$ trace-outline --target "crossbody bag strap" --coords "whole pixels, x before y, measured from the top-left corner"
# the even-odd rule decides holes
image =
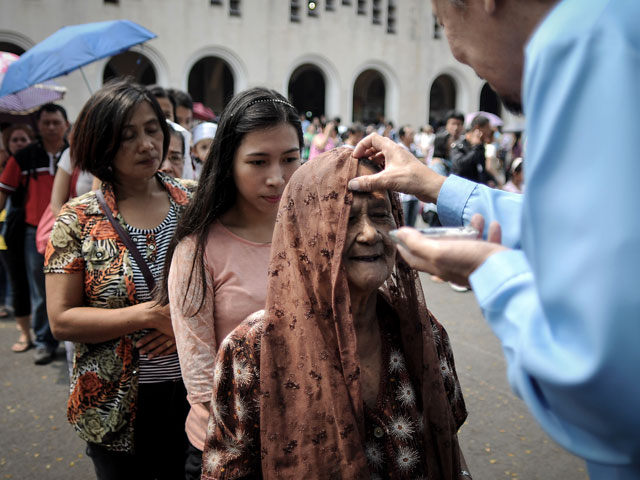
[[[107,204],[101,189],[98,189],[93,192],[95,193],[101,208],[120,238],[134,258],[144,277],[150,292],[152,292],[155,286],[155,281],[151,272],[147,264],[128,233],[116,219],[114,218],[111,210]]]

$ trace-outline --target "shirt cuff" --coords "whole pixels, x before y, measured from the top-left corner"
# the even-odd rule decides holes
[[[502,289],[505,284],[515,277],[525,274],[529,274],[531,270],[523,251],[519,250],[506,250],[492,255],[477,269],[470,275],[469,280],[479,304],[483,309],[487,308],[490,302],[497,292]]]
[[[453,226],[459,226],[463,225],[463,216],[464,210],[469,198],[478,185],[475,183],[457,176],[451,175],[446,180],[442,186],[437,201],[438,216],[442,225]]]

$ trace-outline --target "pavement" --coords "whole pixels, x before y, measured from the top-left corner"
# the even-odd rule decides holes
[[[524,403],[513,395],[506,380],[505,365],[500,346],[482,317],[472,292],[460,293],[454,291],[445,283],[434,283],[425,275],[421,275],[427,305],[449,332],[454,350],[456,365],[470,417],[460,430],[460,442],[474,480],[518,479],[523,480],[588,480],[584,462],[561,448],[543,432],[532,418]],[[14,319],[2,319],[0,323],[0,433],[0,479],[45,479],[82,480],[95,478],[91,461],[86,455],[84,445],[66,421],[66,401],[68,393],[68,375],[63,347],[59,349],[57,359],[47,366],[33,365],[33,350],[19,354],[11,352],[10,347],[18,336]]]

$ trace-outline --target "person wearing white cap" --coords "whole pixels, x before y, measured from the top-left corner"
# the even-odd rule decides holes
[[[502,188],[503,190],[515,193],[524,193],[524,184],[523,161],[522,157],[517,157],[519,158],[514,159],[509,169],[509,179]]]
[[[205,159],[206,159],[211,145],[217,129],[217,124],[209,122],[203,122],[196,126],[193,131],[193,145],[191,149],[191,153],[193,170],[195,180],[199,179]]]

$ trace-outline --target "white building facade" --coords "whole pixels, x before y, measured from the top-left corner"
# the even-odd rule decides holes
[[[383,118],[398,124],[422,125],[438,120],[446,110],[454,108],[466,113],[482,109],[501,114],[501,107],[488,87],[471,69],[458,63],[452,56],[446,40],[434,21],[429,0],[228,0],[0,0],[0,49],[21,53],[65,25],[116,19],[129,19],[156,33],[158,37],[117,57],[98,61],[83,68],[91,88],[95,91],[111,76],[129,74],[141,81],[184,90],[219,114],[230,95],[252,86],[266,86],[282,92],[303,112],[330,117],[339,116],[345,125],[355,121],[369,122]],[[55,80],[69,89],[63,103],[73,120],[89,95],[89,90],[79,71]]]

